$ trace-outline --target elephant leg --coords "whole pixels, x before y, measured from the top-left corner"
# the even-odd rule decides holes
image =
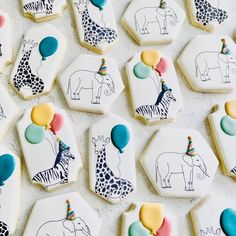
[[[142,16],[145,18],[143,20],[145,21],[143,21],[142,34],[147,34],[148,32],[147,31],[148,23],[146,17],[146,15]]]
[[[204,76],[206,81],[209,80],[210,80],[209,74],[210,68],[208,66],[205,70],[205,72]]]
[[[81,86],[81,82],[79,82],[78,87],[74,90],[73,94],[73,98],[75,98],[72,100],[80,100],[80,94],[82,87]]]
[[[167,181],[167,177],[169,174],[170,172],[169,167],[167,164],[163,166],[158,166],[158,168],[161,180],[161,187],[164,188],[168,188]]]
[[[167,29],[167,21],[166,16],[163,20],[163,34],[168,34]]]
[[[185,191],[192,191],[191,186],[191,171],[187,170],[184,170],[183,174],[185,183]]]
[[[97,103],[98,104],[100,104],[101,95],[102,91],[102,87],[101,86],[98,90]]]
[[[227,65],[225,71],[226,71],[225,76],[226,83],[230,83],[231,82],[230,79],[230,72],[229,65]]]
[[[94,87],[92,89],[92,98],[91,103],[93,104],[97,104],[98,89],[99,88]]]
[[[191,171],[191,178],[190,179],[191,183],[190,187],[192,191],[194,191],[193,184],[193,171]]]
[[[166,177],[166,184],[167,188],[171,188],[170,180],[172,172],[171,174],[171,171],[169,171]]]

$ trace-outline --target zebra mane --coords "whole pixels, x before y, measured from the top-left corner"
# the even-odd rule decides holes
[[[155,104],[156,106],[161,102],[163,97],[167,91],[173,91],[170,89],[166,90],[162,90],[160,94],[159,94]]]
[[[63,152],[68,149],[64,149],[66,150],[62,150],[58,152],[54,165],[54,168],[61,160],[62,158],[63,160]]]

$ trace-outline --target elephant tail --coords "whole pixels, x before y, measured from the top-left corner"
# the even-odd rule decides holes
[[[70,76],[68,83],[67,91],[67,95],[71,94],[71,78]]]
[[[138,32],[139,28],[137,18],[136,17],[136,13],[134,17],[135,21],[135,31]]]
[[[198,65],[196,59],[195,61],[195,71],[196,69],[195,73],[195,77],[198,78],[198,74],[199,70]]]
[[[155,169],[156,179],[156,183],[158,183],[158,174],[159,172],[158,167],[158,163],[156,159],[155,165]]]

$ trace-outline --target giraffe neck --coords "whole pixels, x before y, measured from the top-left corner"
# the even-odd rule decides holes
[[[23,56],[20,62],[20,64],[23,64],[23,66],[25,62],[28,62],[31,54],[32,50],[30,50],[26,52]]]
[[[106,151],[105,147],[103,147],[98,154],[97,162],[100,164],[102,163],[106,163]]]
[[[89,14],[88,8],[86,7],[82,14],[82,23],[84,28],[88,27],[87,26],[87,22],[86,24],[87,20],[85,23],[84,19],[87,18],[91,20]]]

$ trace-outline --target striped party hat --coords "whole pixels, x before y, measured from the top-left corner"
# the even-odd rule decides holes
[[[193,146],[192,137],[189,136],[188,139],[189,143],[188,141],[188,145],[186,153],[188,156],[196,156],[197,154],[194,147]]]
[[[162,91],[167,91],[169,89],[164,80],[162,78],[161,82],[162,86]]]
[[[68,199],[67,202],[67,206],[68,204],[67,209],[67,215],[66,219],[70,221],[73,221],[77,218],[75,213],[74,212],[71,207],[71,200]]]
[[[160,6],[159,7],[163,9],[165,9],[167,6],[167,4],[165,0],[160,0]]]
[[[65,144],[65,143],[60,140],[59,141],[59,150],[60,152],[65,150],[69,150],[71,148]]]
[[[228,47],[226,43],[226,40],[224,39],[220,40],[222,41],[222,46],[221,53],[225,55],[230,55],[231,53],[231,51]]]
[[[101,76],[106,76],[108,74],[107,69],[105,58],[103,58],[102,61],[102,63],[98,72],[98,74],[103,75]]]

